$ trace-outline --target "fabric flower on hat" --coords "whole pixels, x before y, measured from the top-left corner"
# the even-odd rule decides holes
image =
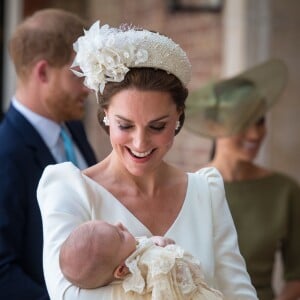
[[[79,67],[80,71],[72,69],[77,76],[84,77],[84,84],[89,88],[95,91],[97,96],[98,92],[103,93],[105,86],[107,82],[119,82],[123,81],[128,71],[132,68],[145,67],[163,70],[170,74],[175,75],[185,87],[191,79],[191,65],[187,56],[181,47],[169,38],[156,32],[134,27],[113,28],[106,25],[100,26],[100,22],[96,21],[89,29],[84,31],[84,35],[78,38],[74,45],[76,56],[71,68]]]
[[[98,21],[92,25],[90,29],[84,32],[84,36],[81,36],[74,44],[74,49],[77,54],[71,68],[80,67],[80,71],[72,70],[77,76],[85,76],[84,84],[88,87],[96,92],[104,93],[103,92],[106,82],[121,82],[124,78],[129,69],[127,66],[145,62],[148,58],[148,52],[144,49],[136,49],[135,46],[125,39],[118,39],[118,33],[123,32],[119,29],[115,28],[111,28],[107,25],[100,26],[100,22]]]

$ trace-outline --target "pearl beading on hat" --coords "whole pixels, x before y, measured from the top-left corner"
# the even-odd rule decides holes
[[[132,39],[137,47],[145,49],[148,53],[148,59],[143,62],[139,62],[138,64],[129,66],[130,67],[138,66],[139,67],[150,67],[163,70],[176,76],[185,86],[189,83],[191,75],[191,65],[188,59],[186,54],[179,45],[175,43],[169,38],[158,33],[149,32],[149,31],[144,30],[142,31],[132,31],[127,33],[130,34],[130,39]]]
[[[130,68],[137,67],[147,67],[164,70],[174,75],[186,86],[190,80],[191,76],[191,65],[187,56],[180,46],[167,37],[147,30],[143,30],[132,28],[125,30],[118,28],[113,28],[106,25],[100,26],[100,22],[96,21],[74,44],[74,48],[76,55],[71,68],[75,67],[79,67],[81,71],[71,70],[78,76],[85,77],[84,84],[89,88],[95,90],[96,94],[103,91],[106,83],[111,81],[116,82],[121,82]]]

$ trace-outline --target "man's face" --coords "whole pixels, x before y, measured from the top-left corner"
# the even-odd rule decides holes
[[[49,81],[49,85],[47,90],[47,94],[45,100],[45,104],[50,115],[51,119],[52,119],[58,122],[63,122],[65,121],[82,119],[84,114],[85,106],[85,100],[89,93],[89,89],[85,87],[83,83],[83,79],[75,75],[70,69],[70,64],[68,64],[60,68],[56,67],[51,67],[51,75]]]

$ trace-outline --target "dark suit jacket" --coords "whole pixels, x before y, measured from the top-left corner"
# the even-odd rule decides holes
[[[54,164],[55,160],[40,136],[32,126],[12,105],[0,125],[0,298],[7,300],[18,300],[27,299],[31,300],[42,299],[49,299],[43,278],[42,259],[42,222],[36,196],[36,189],[44,168],[49,164]],[[72,136],[89,166],[96,163],[96,158],[86,136],[82,123],[78,121],[66,123]]]

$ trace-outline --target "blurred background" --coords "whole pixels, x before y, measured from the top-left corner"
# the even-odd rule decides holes
[[[208,81],[230,76],[272,57],[282,58],[288,66],[290,76],[287,87],[282,96],[268,116],[269,134],[258,159],[261,164],[290,175],[300,181],[300,161],[299,157],[300,143],[300,107],[299,103],[300,87],[300,0],[138,0],[1,0],[0,12],[1,56],[0,80],[1,87],[0,109],[1,115],[5,113],[14,90],[15,82],[14,71],[7,55],[7,40],[19,21],[36,10],[49,7],[62,8],[76,13],[86,20],[88,26],[98,19],[103,23],[117,26],[125,22],[160,32],[169,36],[182,46],[190,58],[193,70],[190,90],[198,88]],[[195,170],[208,160],[212,140],[196,136],[183,129],[175,140],[175,145],[167,157],[169,161],[185,170]],[[87,112],[84,120],[90,139],[100,160],[111,150],[108,138],[97,122],[96,117],[97,104],[92,94],[87,104]]]

